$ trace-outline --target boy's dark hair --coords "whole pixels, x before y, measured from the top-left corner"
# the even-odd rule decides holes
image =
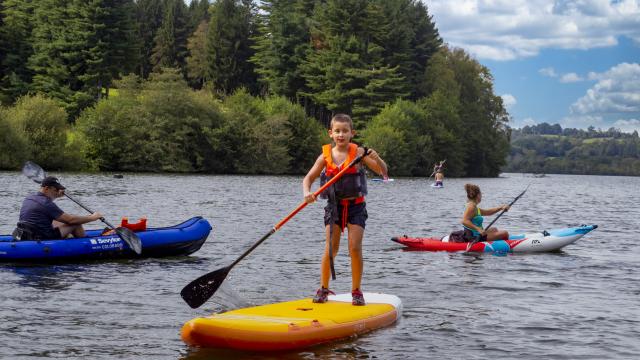
[[[339,114],[334,115],[331,120],[329,126],[331,129],[334,123],[335,122],[339,122],[348,123],[351,129],[353,130],[353,122],[350,116],[346,114],[342,113],[337,113]]]

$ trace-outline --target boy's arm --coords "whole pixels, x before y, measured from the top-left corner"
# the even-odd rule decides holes
[[[382,160],[377,152],[369,147],[369,153],[363,158],[363,162],[372,170],[378,174],[384,176],[386,179],[388,170],[386,163]]]
[[[302,183],[303,189],[303,195],[307,203],[310,203],[316,200],[311,192],[311,186],[320,174],[326,165],[322,153],[316,160],[314,164],[304,178]]]

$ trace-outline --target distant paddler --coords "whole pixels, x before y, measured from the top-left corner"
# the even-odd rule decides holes
[[[446,162],[446,159],[444,159],[438,163],[438,162],[434,164],[433,171],[429,177],[428,180],[438,172],[443,170],[444,163]]]
[[[444,174],[443,173],[442,169],[440,169],[436,171],[435,177],[435,181],[434,186],[437,187],[443,187]]]

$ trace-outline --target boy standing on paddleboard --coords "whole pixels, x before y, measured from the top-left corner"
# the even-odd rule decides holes
[[[356,164],[320,196],[329,199],[325,211],[324,221],[326,232],[326,244],[321,265],[321,285],[312,301],[316,303],[325,303],[328,299],[328,295],[333,293],[328,289],[330,272],[330,266],[337,253],[342,232],[346,226],[348,230],[348,240],[352,271],[352,291],[353,305],[366,305],[361,289],[361,281],[363,269],[362,242],[367,215],[365,199],[366,191],[366,176],[363,168],[360,164]],[[303,190],[304,200],[309,204],[316,200],[311,190],[312,183],[320,176],[322,184],[332,178],[359,156],[367,155],[361,160],[373,171],[387,178],[387,165],[372,148],[366,155],[364,149],[350,142],[356,133],[353,127],[352,119],[346,114],[337,114],[332,119],[330,123],[329,135],[335,145],[328,144],[323,146],[323,151],[303,180]]]

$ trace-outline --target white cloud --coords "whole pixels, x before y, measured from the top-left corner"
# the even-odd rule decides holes
[[[572,72],[571,73],[567,73],[562,76],[559,81],[562,83],[566,83],[579,82],[585,80],[577,74]]]
[[[543,68],[538,71],[541,75],[549,77],[557,77],[558,75],[553,67],[545,67],[547,68]]]
[[[451,45],[464,48],[479,58],[498,60],[509,60],[537,55],[541,49],[548,48],[571,49],[587,49],[617,45],[617,37],[626,36],[640,44],[640,0],[567,0],[563,1],[549,0],[423,0],[427,5],[442,36]]]
[[[589,78],[599,79],[598,81],[592,88],[588,89],[586,94],[571,105],[570,110],[572,114],[585,115],[627,113],[640,113],[640,64],[636,63],[622,63],[613,67],[604,73],[598,74],[590,73]]]
[[[631,119],[627,120],[621,119],[613,123],[613,127],[620,129],[621,131],[626,132],[632,133],[634,131],[638,131],[640,134],[640,120],[636,119]]]
[[[517,102],[516,98],[513,95],[509,94],[505,94],[501,96],[503,101],[504,106],[508,109],[509,109],[514,106]]]

